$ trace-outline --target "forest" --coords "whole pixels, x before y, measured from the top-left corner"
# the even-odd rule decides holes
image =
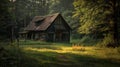
[[[118,0],[3,0],[1,1],[0,2],[0,67],[52,67],[81,67],[119,67],[120,63],[120,1]],[[49,42],[37,40],[33,40],[25,39],[20,38],[20,32],[23,32],[24,30],[29,24],[35,16],[48,16],[56,13],[59,13],[64,19],[71,29],[70,34],[70,41],[69,43],[63,42]]]

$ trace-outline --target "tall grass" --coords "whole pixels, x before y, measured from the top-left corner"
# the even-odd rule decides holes
[[[88,36],[83,36],[83,37],[76,39],[71,39],[71,43],[82,44],[80,45],[89,46],[93,46],[97,44],[100,40],[101,39],[95,39],[94,37]]]

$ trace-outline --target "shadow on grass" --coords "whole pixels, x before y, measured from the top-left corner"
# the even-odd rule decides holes
[[[51,42],[41,41],[37,40],[39,41],[35,40],[20,40],[19,43],[21,45],[57,45],[55,44],[60,45],[58,44],[62,45],[60,44],[66,45],[70,45],[70,43],[64,42],[60,43],[62,42]]]
[[[101,59],[90,56],[82,55],[75,54],[69,53],[65,53],[49,52],[44,52],[30,51],[26,50],[28,51],[22,51],[20,58],[19,67],[119,67],[120,63],[116,62],[117,61],[112,61],[108,59]]]

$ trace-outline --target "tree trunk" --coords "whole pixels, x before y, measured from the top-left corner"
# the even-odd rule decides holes
[[[117,0],[112,0],[113,4],[113,29],[114,41],[115,43],[113,47],[119,46],[118,45],[118,26],[117,13],[117,5],[116,7],[117,3]]]

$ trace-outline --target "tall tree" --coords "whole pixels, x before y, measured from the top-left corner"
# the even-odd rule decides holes
[[[9,34],[7,34],[11,31],[8,30],[10,26],[11,22],[10,9],[9,10],[10,5],[10,1],[8,0],[4,0],[0,2],[0,41],[3,40],[1,41],[8,39],[9,38]]]
[[[85,34],[93,34],[91,35],[95,34],[96,37],[101,36],[99,37],[103,37],[103,44],[106,44],[108,46],[118,46],[118,40],[117,36],[118,34],[117,26],[118,28],[117,23],[118,23],[117,21],[119,20],[115,19],[119,16],[117,16],[119,12],[118,8],[120,8],[119,5],[120,4],[118,0],[75,0],[74,5],[75,8],[74,17],[76,17],[80,18],[80,22],[81,26],[79,28],[79,32]]]

